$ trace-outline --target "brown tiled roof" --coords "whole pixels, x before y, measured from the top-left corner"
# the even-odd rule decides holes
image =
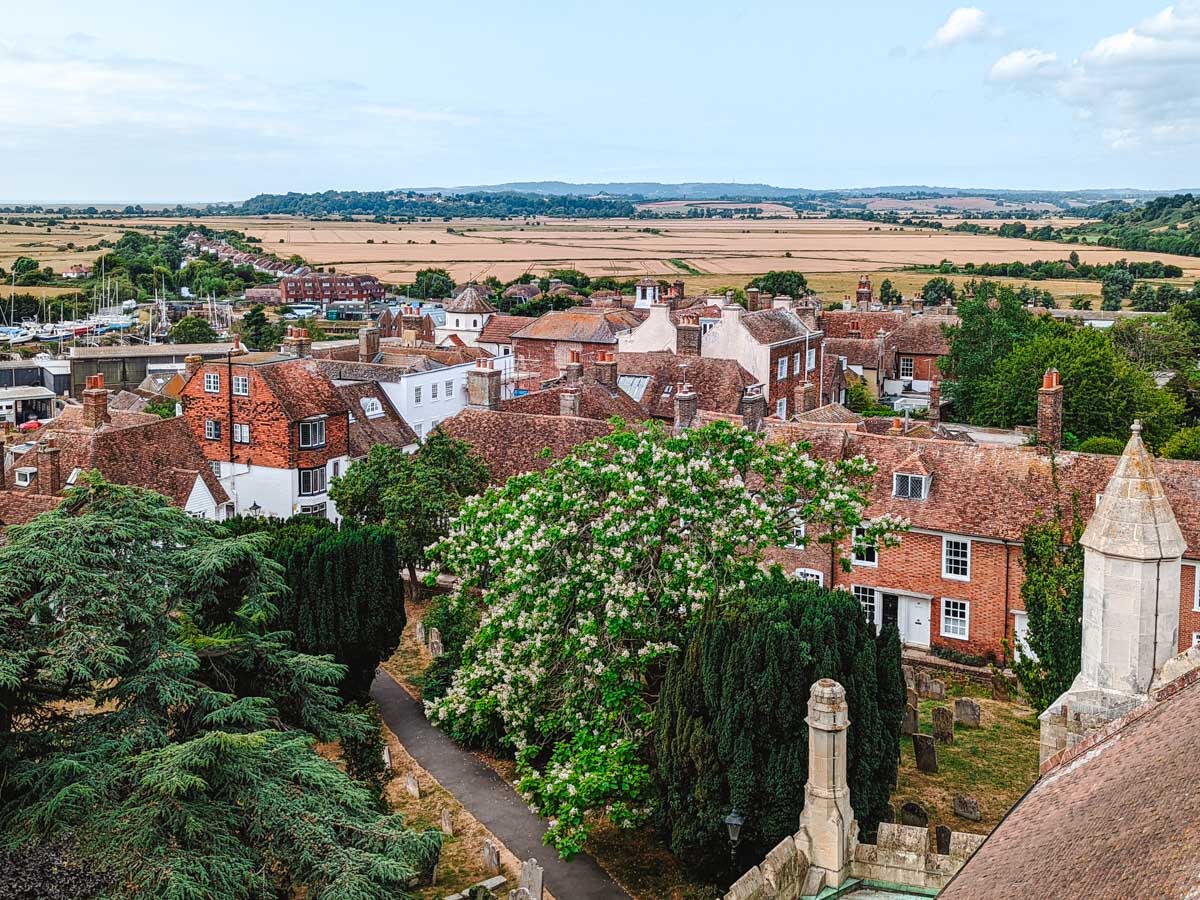
[[[799,422],[814,424],[850,424],[857,425],[862,422],[862,417],[838,403],[831,403],[803,413],[796,413],[794,418]]]
[[[125,411],[142,412],[146,406],[147,398],[130,391],[122,390],[110,395],[108,403],[110,411],[116,410]]]
[[[320,359],[314,361],[318,369],[332,380],[391,382],[399,381],[401,377],[415,370],[407,366]],[[425,359],[418,357],[413,359],[423,363]]]
[[[643,408],[620,389],[607,387],[588,375],[581,380],[580,416],[584,418],[606,420],[616,416],[628,422],[637,422],[646,419],[646,413]],[[561,378],[559,383],[547,389],[532,392],[503,402],[502,407],[503,411],[551,415],[559,415],[561,407],[561,395],[568,385]]]
[[[721,319],[721,306],[717,303],[710,303],[702,300],[698,300],[687,306],[674,307],[670,313],[670,319],[677,326],[684,317],[716,319]]]
[[[490,317],[477,339],[477,343],[487,343],[500,344],[511,343],[511,335],[536,321],[536,317],[514,316],[497,314]]]
[[[697,394],[699,409],[740,415],[740,402],[745,388],[756,384],[757,380],[735,360],[701,357],[679,356],[668,350],[643,353],[619,352],[616,356],[619,375],[644,375],[650,378],[639,400],[641,407],[651,416],[662,419],[674,419],[674,393],[680,383],[689,382]],[[672,388],[670,394],[665,393],[668,386]]]
[[[396,338],[381,339],[381,361],[387,364],[402,365],[403,363],[393,362],[393,357],[422,357],[441,365],[450,366],[475,361],[481,358],[490,358],[491,354],[482,348],[476,347],[457,347],[405,346],[402,339]]]
[[[746,329],[754,340],[761,344],[773,344],[789,340],[802,339],[807,335],[814,333],[801,319],[798,315],[790,310],[781,308],[772,308],[742,315],[741,320]]]
[[[438,427],[450,436],[468,443],[482,456],[488,467],[493,483],[502,484],[511,476],[527,472],[545,470],[554,459],[565,457],[577,445],[610,433],[610,426],[604,422],[592,419],[485,410],[468,408],[443,421]],[[544,449],[550,450],[551,459],[541,455]]]
[[[574,307],[567,310],[549,312],[511,335],[516,338],[571,341],[586,343],[604,343],[615,344],[617,334],[635,327],[641,321],[627,310],[612,308]]]
[[[290,422],[318,415],[333,415],[345,412],[347,408],[329,378],[322,370],[323,362],[310,359],[292,359],[259,367],[257,373],[281,405]]]
[[[15,489],[13,490],[0,490],[0,526],[27,523],[35,517],[56,507],[61,501],[62,497],[36,494],[31,494],[23,490]]]
[[[881,362],[882,348],[879,342],[872,338],[831,338],[827,336],[823,341],[826,359],[839,356],[846,358],[848,365],[858,366],[871,369],[879,369]]]
[[[887,348],[900,353],[943,356],[949,354],[949,343],[943,328],[958,325],[961,320],[956,316],[930,315],[922,315],[912,317],[886,339]]]
[[[505,289],[502,295],[505,298],[518,298],[529,300],[538,296],[541,292],[540,286],[535,282],[527,284],[514,284]]]
[[[1024,900],[1031,897],[1053,897],[1057,900],[1092,900],[1096,898],[1153,898],[1157,900],[1194,899],[1200,878],[1200,793],[1195,784],[1194,750],[1200,729],[1200,685],[1193,672],[1183,678],[1176,693],[1130,714],[1093,742],[1044,775],[1003,820],[939,896],[944,900]]]
[[[881,332],[893,332],[900,328],[910,317],[908,313],[901,311],[882,310],[862,312],[855,310],[833,310],[823,312],[821,316],[821,325],[827,338],[850,338],[873,339]]]
[[[391,403],[385,391],[375,382],[365,381],[335,386],[336,390],[348,407],[353,418],[349,428],[350,454],[352,459],[364,457],[369,453],[371,447],[377,444],[405,447],[418,442],[415,433]],[[383,415],[372,418],[368,417],[362,405],[362,399],[373,399],[379,402]]]
[[[477,285],[470,284],[461,290],[450,300],[445,305],[446,312],[465,314],[474,313],[481,314],[495,312],[495,307],[489,302],[487,290]]]

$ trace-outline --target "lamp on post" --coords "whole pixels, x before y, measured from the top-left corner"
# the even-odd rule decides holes
[[[260,516],[263,508],[255,501],[247,510],[249,515],[256,518]]]
[[[745,822],[745,817],[739,813],[735,806],[724,820],[729,836],[731,861],[736,862],[736,850],[739,843],[741,829]]]

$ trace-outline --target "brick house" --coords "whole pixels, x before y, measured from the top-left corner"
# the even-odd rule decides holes
[[[511,335],[513,354],[517,359],[517,368],[522,374],[522,380],[516,387],[526,390],[538,389],[541,381],[557,378],[565,371],[573,350],[578,353],[580,362],[587,368],[594,366],[599,353],[617,350],[617,335],[638,325],[641,319],[630,311],[618,308],[574,307],[566,310],[549,312]]]
[[[286,305],[305,303],[327,305],[334,302],[369,302],[382,300],[387,292],[378,279],[370,275],[353,275],[322,273],[310,273],[305,275],[284,277],[279,280],[280,302]]]
[[[206,361],[191,357],[180,397],[184,417],[234,505],[236,514],[258,514],[286,518],[296,514],[317,515],[337,521],[339,517],[327,494],[328,483],[345,472],[351,458],[349,405],[330,380],[319,370],[317,361],[306,358],[305,334],[287,339],[301,344],[298,355],[275,353],[247,353]]]
[[[929,383],[939,374],[938,362],[949,354],[949,341],[945,333],[946,328],[956,326],[961,322],[957,316],[925,314],[908,318],[901,327],[884,338],[884,366],[887,378],[911,384],[912,389],[917,392],[927,392]]]

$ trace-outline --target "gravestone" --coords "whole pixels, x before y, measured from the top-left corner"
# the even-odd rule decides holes
[[[510,891],[508,896],[508,900],[533,900],[527,889],[523,888],[518,888],[518,889]]]
[[[954,703],[954,718],[956,723],[970,727],[979,727],[981,723],[981,708],[977,702],[969,698],[957,698]]]
[[[915,671],[915,681],[914,688],[917,694],[922,697],[928,696],[930,679],[928,673],[919,669]]]
[[[905,714],[902,725],[902,735],[912,735],[918,733],[919,729],[918,714],[918,708],[911,703],[906,705]]]
[[[436,659],[444,654],[444,647],[439,637],[435,639],[431,639],[429,646],[429,650],[432,657]]]
[[[953,810],[956,815],[964,819],[975,822],[980,821],[982,817],[977,799],[968,795],[960,795],[955,796],[953,802]]]
[[[945,699],[945,684],[942,680],[936,679],[930,679],[928,683],[928,698],[936,700],[941,700]]]
[[[424,624],[422,621],[418,620],[415,626],[415,636],[417,641],[423,645],[426,641],[426,632]]]
[[[442,833],[448,836],[453,836],[454,832],[452,815],[448,807],[442,807],[440,814],[440,829]]]
[[[441,642],[440,630],[435,627],[429,628],[427,633],[428,643],[432,645],[435,642]]]
[[[482,852],[483,863],[485,870],[493,874],[499,873],[500,867],[500,852],[498,847],[491,839],[485,839]]]
[[[954,742],[954,716],[949,707],[942,706],[934,708],[932,712],[933,735],[936,740],[943,743],[950,744]]]
[[[1011,699],[1010,681],[1002,676],[998,675],[993,675],[991,683],[992,693],[992,700],[1007,702]]]
[[[906,686],[909,691],[915,690],[916,684],[916,676],[914,668],[909,665],[902,665],[902,671]]]
[[[938,825],[935,830],[937,853],[943,855],[947,855],[950,853],[951,833],[951,829],[945,825]]]
[[[390,749],[386,744],[382,750],[382,758],[384,767],[386,771],[391,772],[392,770],[392,761]]]
[[[903,804],[901,808],[901,825],[927,828],[929,823],[927,811],[920,805],[914,802],[910,801]]]
[[[543,900],[544,892],[543,886],[544,876],[544,871],[535,858],[531,858],[522,862],[519,883],[519,889],[526,891],[529,900]]]
[[[918,771],[925,773],[938,773],[936,746],[932,735],[918,734],[912,734],[913,749]]]
[[[406,777],[405,788],[407,793],[416,799],[420,799],[421,795],[419,782],[415,771],[410,771]]]
[[[907,703],[915,707],[919,707],[919,702],[920,698],[917,692],[912,689],[907,689]]]

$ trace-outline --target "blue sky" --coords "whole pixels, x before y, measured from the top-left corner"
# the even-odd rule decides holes
[[[493,183],[504,181],[738,181],[821,188],[897,184],[1047,188],[1195,186],[1200,178],[1200,0],[1033,2],[809,2],[714,4],[690,2],[306,2],[52,2],[10,4],[0,39],[0,202],[238,200],[259,192]]]

